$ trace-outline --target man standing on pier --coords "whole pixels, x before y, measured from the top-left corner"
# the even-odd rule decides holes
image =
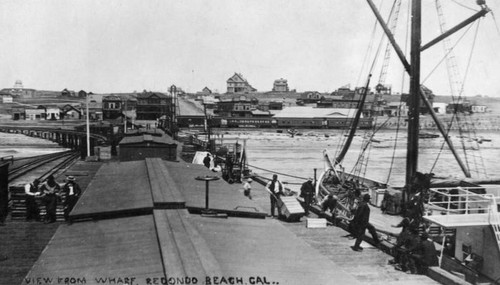
[[[45,183],[42,184],[41,189],[41,195],[43,198],[44,205],[46,210],[45,223],[52,223],[56,222],[56,216],[57,198],[59,194],[60,188],[59,184],[56,182],[54,176],[50,175]]]
[[[36,197],[40,195],[39,189],[38,188],[40,183],[39,179],[35,179],[32,183],[29,183],[25,185],[25,191],[26,199],[25,197],[26,211],[26,220],[29,221],[34,220],[39,221],[40,219],[40,211],[36,202]]]
[[[63,186],[63,190],[62,191],[66,196],[66,198],[64,204],[64,217],[66,222],[69,222],[69,214],[72,210],[76,204],[81,194],[81,190],[80,186],[76,183],[76,180],[74,176],[68,176],[67,179],[67,183]]]
[[[210,155],[208,152],[206,156],[203,160],[203,163],[206,167],[210,169],[210,164],[211,160]]]
[[[305,215],[308,216],[309,214],[309,209],[312,202],[312,199],[314,194],[314,190],[313,179],[309,178],[307,181],[302,184],[300,191],[300,195],[304,200],[304,207]]]
[[[275,173],[272,180],[266,185],[266,189],[270,194],[271,212],[271,216],[274,217],[275,215],[275,208],[279,209],[278,210],[278,216],[281,216],[281,208],[277,205],[279,197],[283,195],[283,187],[282,183],[278,180],[278,177]]]
[[[357,208],[356,213],[351,223],[354,233],[353,233],[356,238],[355,245],[350,247],[355,251],[361,251],[364,249],[360,245],[363,239],[366,229],[368,228],[373,238],[375,243],[378,244],[379,240],[374,226],[369,223],[370,213],[370,209],[368,203],[371,198],[369,194],[365,194],[362,201]]]

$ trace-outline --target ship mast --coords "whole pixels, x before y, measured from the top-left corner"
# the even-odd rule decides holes
[[[411,63],[407,62],[405,56],[395,40],[387,25],[371,0],[367,0],[369,5],[392,45],[396,53],[400,59],[406,71],[410,76],[410,97],[408,103],[409,107],[408,122],[408,143],[407,148],[406,185],[410,185],[417,172],[418,164],[418,143],[419,125],[420,99],[424,102],[449,147],[466,177],[470,177],[470,173],[459,157],[440,122],[434,113],[431,105],[421,90],[420,83],[420,53],[430,47],[451,35],[487,14],[490,10],[482,0],[477,3],[482,9],[470,17],[421,47],[421,0],[413,0],[411,4],[412,23],[411,28]]]
[[[421,35],[421,0],[413,0],[411,5],[411,38],[410,71],[410,94],[408,102],[409,103],[408,124],[408,138],[407,149],[406,170],[405,185],[411,185],[412,180],[417,171],[418,163],[418,143],[419,125],[420,103],[420,57]]]

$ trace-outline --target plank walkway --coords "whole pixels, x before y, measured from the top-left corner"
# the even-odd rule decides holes
[[[146,158],[145,160],[150,183],[154,207],[157,209],[159,208],[166,209],[174,209],[185,208],[185,199],[174,182],[169,171],[161,159],[157,158]]]
[[[331,226],[324,228],[306,228],[306,221],[307,217],[302,217],[300,222],[290,223],[276,220],[276,222],[284,226],[297,237],[304,241],[313,248],[321,255],[333,262],[335,267],[342,270],[355,278],[358,283],[379,285],[386,284],[407,284],[439,284],[425,275],[413,275],[395,270],[393,266],[387,263],[393,257],[365,242],[361,244],[365,249],[361,252],[355,252],[349,247],[354,245],[354,240],[347,239],[348,232],[339,227]],[[259,185],[252,190],[254,194],[254,199],[264,210],[269,211],[270,206],[269,195],[265,190],[263,186]],[[392,223],[400,219],[396,217],[383,215],[387,217],[377,219],[376,223],[379,227],[385,219]],[[389,225],[385,224],[385,229],[398,232],[400,229],[391,229]],[[313,218],[317,218],[317,216],[311,213],[309,217]]]
[[[221,212],[226,213],[231,216],[237,216],[263,218],[266,216],[266,212],[264,211],[253,201],[244,196],[241,184],[229,184],[221,178],[219,180],[209,182],[209,208]],[[191,164],[183,162],[175,162],[163,161],[168,169],[175,184],[186,200],[186,206],[191,213],[198,213],[205,208],[205,197],[206,189],[205,182],[194,179],[199,176],[218,176],[221,174],[210,171],[202,165]]]
[[[83,220],[61,226],[25,279],[23,285],[34,278],[48,276],[53,278],[65,276],[85,280],[87,284],[98,284],[95,278],[116,277],[136,277],[138,284],[146,284],[146,278],[159,277],[174,277],[223,278],[243,278],[247,283],[258,280],[284,284],[329,284],[332,279],[340,280],[342,284],[357,284],[356,280],[341,270],[336,270],[334,264],[287,230],[275,220],[232,217],[222,219],[206,217],[188,212],[189,203],[204,205],[204,192],[202,201],[195,201],[193,197],[186,199],[186,209],[166,209],[156,208],[150,213],[134,212],[136,216],[103,216],[103,203],[115,199],[120,200],[117,189],[121,189],[120,194],[125,195],[132,191],[139,191],[144,196],[137,203],[112,203],[110,209],[116,212],[130,211],[148,199],[154,209],[152,190],[146,187],[146,191],[136,189],[130,182],[131,172],[148,177],[148,167],[144,161],[112,164],[107,164],[98,171],[79,203],[81,213],[93,217],[92,221]],[[235,205],[247,205],[258,208],[255,202],[242,195],[238,185],[221,184],[223,187],[213,187],[214,196],[222,196],[215,204],[218,208],[234,210]],[[161,178],[163,166],[154,163],[149,166],[157,179],[182,179],[177,170],[190,177],[206,173],[203,167],[186,171],[189,165],[182,165],[172,171],[171,165],[165,164],[171,175],[166,175]],[[183,185],[184,195],[201,190],[197,181],[193,179],[192,190],[189,183]],[[104,183],[111,180],[121,181],[103,191]],[[162,198],[177,198],[164,193],[156,193]]]
[[[80,280],[85,279],[86,284],[98,284],[97,278],[120,278],[133,277],[144,280],[150,278],[163,276],[163,270],[154,221],[151,215],[111,219],[88,222],[75,223],[71,225],[61,225],[34,266],[21,284],[29,284],[30,278],[49,277],[55,279],[68,277]],[[50,284],[58,284],[54,282]]]
[[[387,265],[388,255],[367,245],[363,252],[354,252],[348,247],[354,242],[342,236],[348,234],[338,227],[328,227],[324,229],[306,229],[304,217],[301,222],[287,223],[264,217],[269,210],[269,196],[261,186],[254,185],[252,201],[242,194],[241,185],[215,181],[210,186],[211,208],[231,213],[243,208],[242,213],[258,213],[258,219],[231,216],[227,218],[214,218],[198,215],[196,209],[203,209],[205,204],[205,182],[194,180],[196,176],[215,175],[204,167],[183,163],[148,160],[135,162],[107,163],[96,173],[71,216],[91,218],[76,221],[72,224],[60,225],[56,233],[22,283],[26,284],[38,277],[62,277],[85,278],[86,284],[98,284],[97,278],[123,278],[136,278],[135,284],[146,284],[146,278],[176,277],[198,277],[203,285],[207,276],[216,284],[215,278],[241,278],[247,283],[256,282],[277,284],[438,284],[425,276],[411,275],[397,271]],[[172,187],[177,188],[179,193],[172,193]],[[185,198],[185,208],[176,208],[181,206]]]
[[[84,194],[80,198],[76,206],[70,214],[71,220],[110,218],[141,214],[151,214],[153,207],[148,176],[144,161],[137,161],[133,162],[121,163],[116,162],[105,163],[95,175]]]
[[[193,225],[186,219],[189,215],[188,210],[154,210],[154,217],[166,276],[195,276],[201,280],[206,276],[222,276],[222,272],[220,268],[219,264],[208,247],[204,239]]]
[[[20,284],[40,255],[58,228],[59,223],[45,224],[38,222],[26,222],[23,220],[11,220],[10,217],[6,221],[6,225],[0,228],[0,284]]]

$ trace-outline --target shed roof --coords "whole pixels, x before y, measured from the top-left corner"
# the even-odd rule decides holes
[[[153,142],[159,144],[176,144],[176,142],[168,136],[155,136],[147,134],[142,135],[138,136],[133,136],[125,137],[120,141],[119,145],[132,144],[136,144],[144,142]]]
[[[339,108],[317,108],[306,106],[302,107],[289,107],[284,109],[280,112],[273,117],[275,118],[351,118],[355,117],[356,109]]]
[[[264,111],[256,109],[257,110],[253,110],[251,111],[252,115],[270,115],[270,112],[268,111]]]

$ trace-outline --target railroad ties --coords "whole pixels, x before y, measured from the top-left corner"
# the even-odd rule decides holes
[[[26,204],[25,200],[26,196],[24,186],[10,186],[9,189],[11,196],[11,216],[12,220],[25,220],[27,215]],[[60,222],[64,222],[64,210],[63,204],[65,197],[63,196],[60,201],[58,201],[56,209],[56,221]],[[42,218],[46,215],[46,210],[44,206],[41,198],[37,198],[36,201],[40,210],[40,217]],[[61,188],[64,184],[60,184]]]

